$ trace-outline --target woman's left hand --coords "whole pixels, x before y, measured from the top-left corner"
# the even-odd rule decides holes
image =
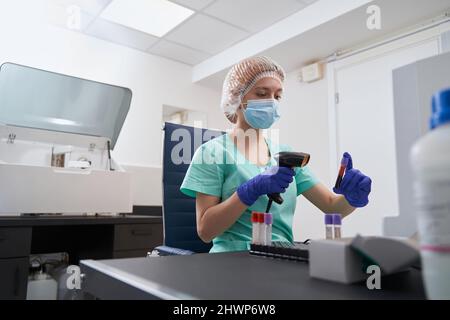
[[[353,165],[351,156],[349,153],[345,152],[343,156],[348,158],[348,162],[345,174],[339,188],[333,188],[333,191],[337,194],[342,194],[350,205],[354,207],[362,207],[366,206],[369,202],[368,197],[371,191],[371,179],[358,170],[357,169],[353,169]]]

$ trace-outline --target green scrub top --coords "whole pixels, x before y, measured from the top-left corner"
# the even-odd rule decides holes
[[[228,133],[202,144],[195,153],[180,189],[186,195],[196,197],[197,192],[218,197],[223,201],[230,197],[240,185],[259,174],[265,171],[267,167],[278,165],[273,157],[276,153],[284,151],[291,151],[290,147],[283,145],[274,145],[268,138],[266,140],[271,156],[270,162],[265,166],[258,166],[248,161],[238,149]],[[318,182],[307,166],[302,168],[295,168],[296,175],[294,180],[282,195],[284,202],[280,205],[273,203],[270,211],[273,215],[272,236],[272,241],[282,241],[293,242],[292,223],[296,205],[297,196],[308,190]],[[213,246],[210,253],[248,250],[250,246],[252,235],[251,211],[265,212],[269,198],[265,195],[260,197],[253,205],[247,208],[236,222],[222,234],[213,239]]]

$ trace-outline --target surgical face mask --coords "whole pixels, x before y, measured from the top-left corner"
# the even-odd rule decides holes
[[[257,100],[248,100],[246,109],[243,111],[244,117],[247,123],[252,127],[256,129],[266,129],[272,126],[274,122],[278,120],[280,116],[278,109],[279,102],[274,99],[261,99]]]

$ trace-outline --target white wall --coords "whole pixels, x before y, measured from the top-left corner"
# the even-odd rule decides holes
[[[371,177],[372,181],[372,190],[368,207],[358,209],[356,213],[347,218],[344,231],[346,236],[354,236],[358,233],[365,235],[383,235],[383,221],[385,217],[398,216],[400,211],[399,194],[404,181],[397,179],[399,167],[409,167],[408,161],[396,161],[399,154],[398,150],[404,150],[405,146],[396,144],[396,126],[394,114],[398,106],[394,106],[393,78],[392,73],[395,69],[418,60],[439,54],[438,38],[432,37],[431,39],[419,41],[409,39],[403,43],[399,41],[379,48],[380,52],[370,51],[366,55],[362,54],[342,60],[334,64],[336,89],[339,93],[340,103],[335,107],[337,129],[336,150],[338,155],[347,150],[352,153],[356,167]],[[416,230],[415,216],[409,215],[410,219],[401,226],[399,232],[393,235],[411,236]],[[411,110],[400,116],[400,120],[406,127],[415,123],[411,116]],[[425,104],[429,110],[429,96]],[[411,212],[412,208],[407,207],[406,211]],[[412,181],[407,181],[408,187]]]
[[[280,142],[288,144],[296,151],[306,152],[311,155],[310,167],[320,181],[330,187],[329,156],[328,107],[328,88],[326,79],[321,80],[310,84],[300,83],[298,79],[299,70],[287,74],[285,86],[285,91],[281,108],[281,118],[276,127],[281,128],[280,133]],[[304,240],[308,238],[312,238],[323,237],[323,215],[321,211],[314,206],[302,196],[298,198],[296,213],[295,211],[293,230],[295,240]]]
[[[6,11],[3,6],[0,15],[0,64],[4,62],[13,62],[56,72],[130,88],[133,92],[131,107],[113,154],[116,161],[127,165],[149,167],[161,166],[161,144],[162,108],[164,104],[207,113],[208,127],[222,129],[226,127],[226,120],[219,108],[220,98],[219,92],[192,83],[192,67],[138,51],[71,31],[47,25],[45,7],[34,5],[34,1],[9,1]],[[145,201],[140,192],[140,205],[158,204],[150,197]],[[161,188],[161,180],[148,182],[153,186]],[[140,181],[134,185],[143,185]]]
[[[310,84],[305,84],[298,81],[299,70],[288,73],[285,88],[285,92],[281,108],[281,118],[276,127],[281,128],[280,135],[280,143],[286,143],[292,146],[294,150],[306,152],[311,154],[310,167],[317,177],[323,183],[331,190],[335,182],[338,166],[337,159],[335,168],[329,164],[335,161],[336,155],[330,154],[330,150],[336,149],[336,132],[330,132],[329,98],[335,88],[329,88],[329,84],[336,81],[329,81],[328,77],[334,76],[330,74],[326,74],[324,79]],[[299,197],[294,218],[294,238],[299,241],[308,238],[324,238],[323,213],[303,197]],[[363,216],[367,208],[355,211],[354,215],[348,218],[348,222],[343,224],[343,236],[352,235],[362,230],[365,223],[374,223]],[[425,38],[430,38],[448,30],[448,26],[441,26],[395,42],[388,46],[401,46],[419,43]],[[389,51],[384,47],[373,49],[366,53],[357,55],[354,59],[368,60],[377,52]],[[381,91],[376,94],[389,96],[393,93]],[[354,121],[362,121],[357,115]],[[365,161],[364,165],[373,165]],[[381,230],[381,222],[376,221],[379,225]],[[360,164],[362,171],[364,166]],[[385,211],[378,214],[386,214]],[[360,221],[359,225],[354,221]],[[390,78],[384,81],[389,82]]]

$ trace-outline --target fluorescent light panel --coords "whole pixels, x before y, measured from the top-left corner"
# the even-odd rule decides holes
[[[101,14],[101,18],[159,37],[163,36],[185,20],[195,12],[184,7],[166,0],[113,0]]]

